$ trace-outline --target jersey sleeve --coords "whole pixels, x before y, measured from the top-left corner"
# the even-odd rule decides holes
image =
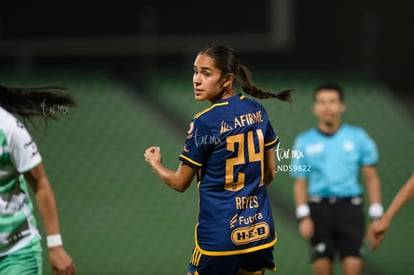
[[[373,140],[366,132],[362,130],[361,133],[362,137],[361,154],[361,165],[375,165],[377,164],[379,160],[379,156],[376,144]]]
[[[184,148],[182,152],[179,157],[179,160],[188,165],[196,169],[198,169],[202,167],[205,156],[209,146],[209,142],[205,142],[210,136],[210,130],[198,119],[193,119],[188,130]]]
[[[269,149],[273,148],[280,142],[279,137],[272,126],[270,121],[268,119],[268,123],[266,128],[266,132],[264,138],[264,142],[265,142],[264,146],[265,150],[269,150]],[[263,112],[267,118],[267,113],[263,107]]]
[[[38,151],[37,146],[33,139],[28,132],[23,124],[16,119],[16,124],[12,128],[9,147],[10,151],[11,160],[15,168],[19,173],[23,173],[28,171],[37,165],[41,162],[41,157]]]

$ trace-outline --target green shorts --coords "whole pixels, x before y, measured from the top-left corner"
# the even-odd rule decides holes
[[[36,237],[28,246],[8,255],[0,257],[0,274],[15,275],[42,275],[42,251],[40,242]]]

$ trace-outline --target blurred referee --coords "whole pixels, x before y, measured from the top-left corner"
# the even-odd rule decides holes
[[[300,157],[292,159],[292,168],[291,176],[295,178],[294,187],[294,193],[296,205],[296,215],[299,221],[299,231],[304,238],[310,241],[311,247],[311,260],[313,264],[314,274],[332,274],[334,257],[338,256],[342,263],[343,275],[354,275],[361,274],[362,266],[362,250],[364,235],[365,220],[363,212],[363,189],[359,181],[360,171],[363,174],[370,203],[369,210],[369,215],[372,220],[380,218],[384,212],[381,203],[380,183],[375,166],[378,161],[378,153],[375,143],[364,130],[359,127],[341,123],[341,115],[345,111],[344,96],[341,87],[334,84],[327,84],[317,88],[314,93],[313,113],[318,119],[318,126],[308,130],[297,137],[293,149],[303,153]]]

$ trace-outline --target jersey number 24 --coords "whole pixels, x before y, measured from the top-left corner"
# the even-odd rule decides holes
[[[226,159],[225,190],[232,191],[237,191],[245,187],[245,173],[241,172],[237,172],[237,178],[234,170],[236,165],[245,165],[252,162],[260,162],[261,171],[260,172],[261,179],[260,180],[259,186],[263,186],[263,181],[264,165],[263,161],[264,153],[264,139],[263,134],[261,129],[257,129],[255,133],[257,137],[255,142],[259,143],[255,146],[254,131],[250,131],[246,133],[242,133],[226,137],[227,150],[233,152],[237,151],[235,157],[230,158]],[[258,148],[259,152],[256,152],[256,148]],[[247,139],[247,143],[245,143],[245,139]],[[236,150],[236,142],[238,146]],[[234,181],[236,177],[238,181]]]

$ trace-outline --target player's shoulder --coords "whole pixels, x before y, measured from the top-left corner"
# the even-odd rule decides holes
[[[214,115],[216,115],[218,112],[223,111],[221,107],[228,105],[228,102],[218,102],[220,103],[216,103],[205,109],[199,112],[194,115],[194,119],[201,119]]]
[[[20,123],[15,116],[10,113],[6,110],[4,108],[0,107],[0,129],[4,132],[6,132],[10,131],[16,127]]]
[[[0,105],[0,117],[3,121],[3,119],[9,119],[7,118],[13,116],[6,110],[2,107]]]
[[[209,107],[195,114],[190,125],[190,129],[195,129],[205,131],[211,131],[216,128],[219,127],[217,123],[214,122],[216,122],[223,118],[226,113],[228,113],[226,108],[222,108],[228,104],[227,102],[221,102],[212,105]]]
[[[251,107],[249,108],[258,109],[266,109],[263,106],[257,99],[249,97],[242,95],[240,95],[239,105],[247,105]]]
[[[230,109],[234,110],[235,109],[240,108],[238,107],[244,105],[248,104],[252,104],[252,100],[247,98],[243,95],[242,94],[238,94],[226,99],[220,100],[213,104],[209,107],[195,114],[194,118],[197,119],[202,119],[225,114],[228,114],[229,110]]]

